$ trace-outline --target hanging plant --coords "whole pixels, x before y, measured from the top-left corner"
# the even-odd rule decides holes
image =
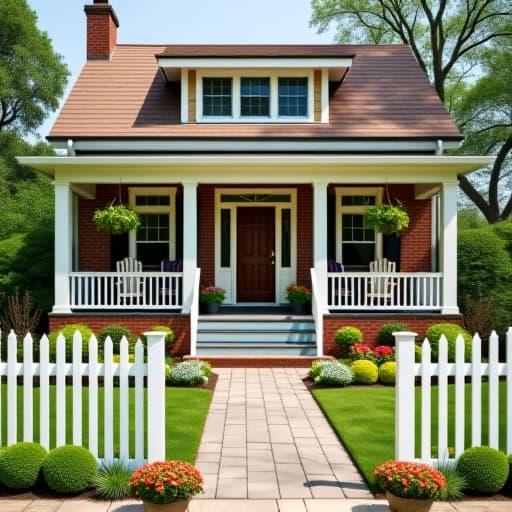
[[[112,204],[108,205],[102,209],[97,209],[94,214],[93,219],[98,230],[115,235],[121,234],[136,229],[140,224],[140,219],[138,213],[132,209],[122,204],[116,205]]]
[[[387,235],[391,235],[393,234],[400,235],[404,230],[408,228],[409,222],[409,217],[403,205],[397,200],[398,205],[382,204],[378,206],[368,208],[365,212],[365,223],[367,227],[372,228]]]

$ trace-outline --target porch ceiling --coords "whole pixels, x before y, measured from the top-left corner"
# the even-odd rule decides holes
[[[176,155],[154,156],[100,156],[18,157],[19,162],[42,172],[57,180],[79,183],[107,183],[121,179],[126,182],[137,183],[186,182],[217,183],[237,182],[241,183],[274,182],[310,183],[314,181],[349,183],[434,183],[442,181],[455,181],[458,174],[465,174],[492,163],[494,156],[449,156],[367,155],[248,155]]]

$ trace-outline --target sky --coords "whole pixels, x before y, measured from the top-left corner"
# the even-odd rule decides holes
[[[197,44],[268,43],[325,44],[334,42],[335,29],[317,35],[316,29],[308,27],[311,14],[310,0],[110,0],[119,20],[118,43],[148,44],[152,43],[161,44],[186,43]],[[28,4],[38,14],[38,27],[49,34],[55,51],[63,56],[71,75],[62,103],[76,79],[85,61],[86,18],[83,8],[86,3],[93,3],[92,0],[28,0]],[[54,112],[39,129],[40,138],[44,138],[49,132],[58,112]]]

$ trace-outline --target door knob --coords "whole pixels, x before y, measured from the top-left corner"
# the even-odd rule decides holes
[[[269,259],[271,259],[271,264],[274,265],[275,263],[275,253],[273,249],[270,254]]]

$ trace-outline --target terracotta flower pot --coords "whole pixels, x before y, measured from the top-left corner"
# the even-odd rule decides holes
[[[394,495],[389,492],[386,492],[386,497],[388,501],[391,511],[398,512],[428,512],[431,508],[434,501],[433,499],[423,499],[407,498],[399,497]]]
[[[189,503],[191,498],[184,500],[180,500],[172,503],[166,504],[156,504],[152,502],[148,501],[143,501],[144,508],[146,512],[185,512],[188,508]]]

